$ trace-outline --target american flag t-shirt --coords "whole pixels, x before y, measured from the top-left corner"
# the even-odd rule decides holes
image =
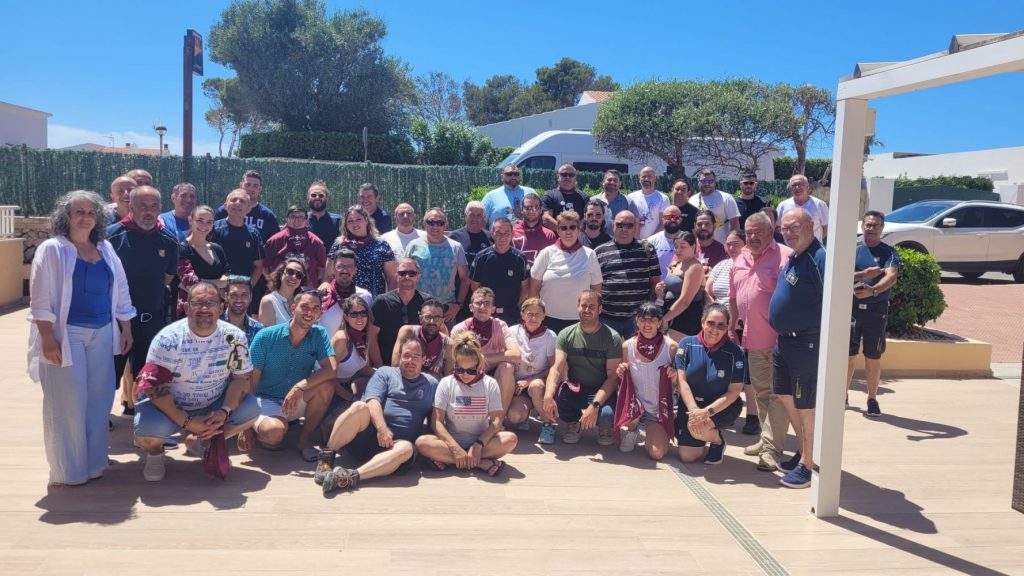
[[[481,395],[479,396],[455,396],[453,404],[453,416],[487,416],[487,400],[486,396]]]

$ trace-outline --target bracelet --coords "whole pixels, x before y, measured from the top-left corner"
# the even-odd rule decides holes
[[[187,429],[187,427],[190,423],[192,421],[193,417],[192,415],[187,415],[186,419],[184,421],[181,426],[182,429]]]

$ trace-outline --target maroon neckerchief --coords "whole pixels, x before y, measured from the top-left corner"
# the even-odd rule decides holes
[[[538,337],[544,334],[547,330],[546,325],[541,323],[536,331],[530,331],[523,323],[523,328],[530,340]]]
[[[152,228],[148,230],[142,228],[134,221],[133,214],[130,213],[118,222],[118,223],[128,230],[134,231],[141,234],[146,235],[155,234],[164,228],[164,224],[161,218],[156,218],[156,225]]]
[[[476,334],[480,342],[481,347],[485,347],[490,340],[493,334],[494,323],[493,318],[488,320],[485,322],[479,322],[472,316],[467,322],[467,326],[472,332]]]
[[[654,360],[664,341],[664,335],[659,332],[654,338],[646,338],[638,331],[636,335],[636,350],[641,356],[649,361]]]
[[[583,247],[583,243],[578,240],[574,246],[567,248],[562,242],[560,238],[557,238],[555,244],[558,248],[571,254],[577,251]]]
[[[334,304],[340,304],[346,298],[356,293],[354,281],[347,288],[339,289],[336,279],[330,281],[322,306],[322,310],[326,311],[331,308]]]
[[[424,345],[424,366],[433,366],[442,352],[443,348],[443,337],[439,334],[431,341],[427,341],[423,333],[422,326],[418,326],[417,337]]]
[[[298,230],[286,227],[286,243],[290,252],[301,254],[305,254],[306,247],[310,242],[310,235],[307,228],[303,228]]]
[[[367,358],[367,348],[368,344],[367,335],[367,330],[358,330],[350,325],[347,325],[346,332],[355,349],[362,358]]]
[[[342,246],[351,250],[357,254],[368,244],[370,240],[368,236],[357,236],[347,233],[341,243]]]
[[[476,376],[471,381],[467,382],[461,380],[460,376],[452,372],[452,375],[455,380],[460,383],[467,386],[472,386],[482,380],[486,376],[486,372],[482,370],[478,370]]]
[[[717,351],[727,342],[727,338],[723,337],[718,343],[718,344],[710,348],[705,341],[703,335],[703,330],[697,334],[698,342],[704,347],[705,347],[710,354]]]

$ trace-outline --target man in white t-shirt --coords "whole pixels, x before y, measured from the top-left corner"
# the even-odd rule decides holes
[[[626,198],[636,206],[637,225],[636,240],[643,240],[648,238],[663,229],[662,211],[671,204],[667,196],[656,190],[657,173],[653,167],[646,166],[639,173],[641,189],[630,193]]]
[[[814,226],[814,235],[821,243],[827,238],[829,213],[827,203],[811,195],[809,182],[806,176],[797,174],[792,176],[789,180],[787,187],[792,197],[785,200],[777,207],[778,222],[787,211],[798,207],[805,209],[810,216]]]
[[[698,180],[700,194],[689,197],[689,203],[701,210],[708,210],[714,213],[716,225],[713,238],[724,245],[726,239],[730,230],[739,230],[739,210],[734,197],[717,189],[717,182],[715,173],[709,169],[704,169],[699,172]]]
[[[368,308],[372,306],[373,300],[372,294],[367,290],[354,284],[354,277],[358,266],[356,253],[347,248],[341,248],[335,251],[334,260],[328,263],[327,270],[333,273],[330,281],[320,285],[319,290],[324,297],[323,302],[323,312],[318,323],[327,329],[328,335],[333,335],[341,325],[344,317],[341,307],[342,301],[350,295],[358,295],[365,301]]]
[[[427,237],[425,231],[414,227],[417,217],[415,210],[409,203],[400,203],[395,209],[393,213],[393,217],[396,225],[395,229],[381,235],[380,239],[388,243],[396,257],[400,257],[404,253],[407,246],[414,240]]]
[[[255,398],[246,392],[252,367],[245,335],[240,329],[219,319],[223,308],[221,292],[211,282],[201,281],[190,288],[186,317],[165,327],[155,336],[137,380],[137,391],[145,393],[146,398],[137,404],[134,427],[137,444],[147,453],[143,476],[148,481],[161,481],[165,476],[164,442],[181,429],[186,435],[187,454],[202,457],[203,443],[220,434],[230,438],[249,427],[259,415],[259,408]]]

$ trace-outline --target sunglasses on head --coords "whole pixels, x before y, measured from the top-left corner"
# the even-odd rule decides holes
[[[455,367],[452,372],[457,375],[475,375],[479,372],[477,368],[467,368]]]

